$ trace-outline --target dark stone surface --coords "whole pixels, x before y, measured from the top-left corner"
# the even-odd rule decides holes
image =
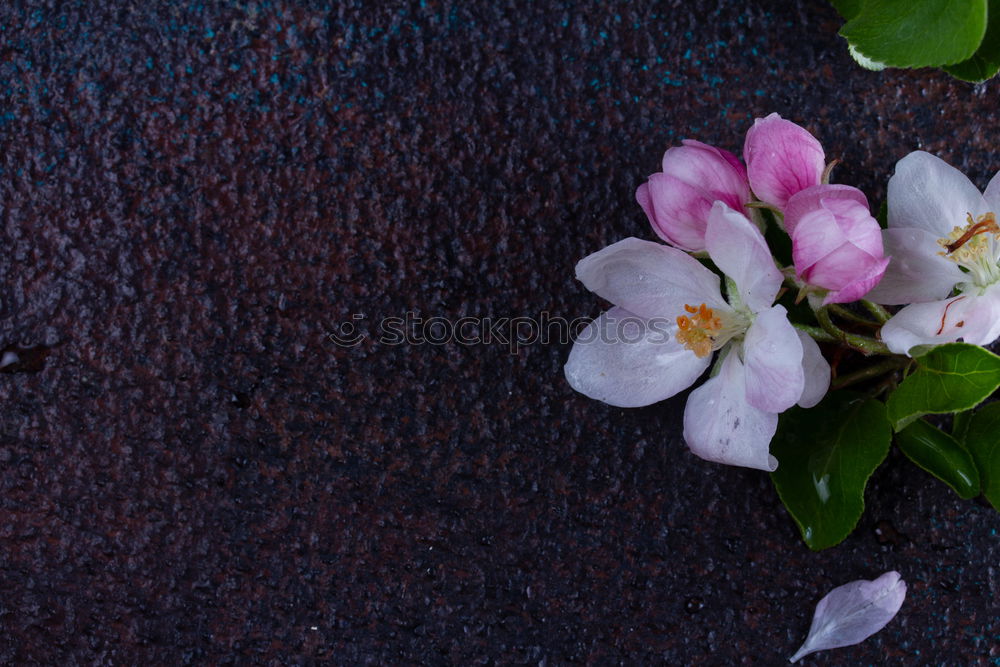
[[[880,200],[896,159],[918,147],[939,153],[983,185],[997,167],[997,83],[972,88],[932,71],[869,73],[853,65],[836,33],[838,18],[824,2],[373,2],[131,2],[49,0],[0,4],[0,169],[3,257],[0,263],[0,347],[34,348],[14,373],[0,374],[0,659],[6,663],[89,664],[266,663],[415,664],[780,664],[804,638],[816,600],[835,585],[898,568],[911,590],[900,617],[866,644],[811,658],[812,664],[998,664],[998,513],[951,491],[895,455],[875,474],[858,531],[840,546],[815,555],[805,547],[763,473],[711,465],[689,455],[677,435],[683,397],[641,411],[610,408],[575,394],[561,377],[567,344],[528,344],[512,355],[504,345],[389,345],[375,340],[384,317],[594,316],[602,305],[572,278],[577,259],[627,235],[653,238],[632,194],[668,146],[690,136],[738,151],[750,119],[776,111],[809,127],[844,164],[835,175]],[[367,341],[345,349],[326,336],[354,316]]]

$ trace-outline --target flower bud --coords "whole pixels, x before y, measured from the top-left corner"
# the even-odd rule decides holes
[[[862,299],[881,279],[890,260],[884,256],[881,231],[877,222],[871,215],[866,197],[859,189],[842,185],[815,185],[794,195],[788,200],[785,212],[785,226],[792,239],[793,259],[797,275],[807,284],[829,290],[822,303],[845,303]]]
[[[810,133],[801,127],[773,113],[763,119],[757,119],[747,133],[743,151],[750,185],[757,199],[783,210],[791,196],[809,187],[820,184],[825,165],[825,156],[822,146]]]
[[[744,205],[750,201],[749,187],[745,168],[732,153],[692,140],[684,140],[682,146],[670,148],[663,157],[663,171],[650,176],[648,182],[640,185],[636,192],[636,199],[645,212],[657,234],[664,240],[679,248],[690,251],[705,251],[704,239],[708,216],[714,202],[720,200],[735,210],[744,211]]]

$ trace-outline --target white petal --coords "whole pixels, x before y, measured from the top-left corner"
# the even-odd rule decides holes
[[[729,309],[720,295],[719,277],[683,251],[660,244],[633,238],[627,238],[588,256],[577,264],[576,275],[588,289],[614,304],[643,317],[662,317],[673,318],[684,313],[683,308],[685,304],[697,306],[703,303],[712,308]]]
[[[897,571],[889,571],[873,581],[859,580],[835,588],[818,603],[809,632],[804,643],[789,661],[793,663],[812,652],[853,645],[861,642],[880,630],[897,614],[905,598],[906,586]]]
[[[711,258],[721,271],[735,281],[744,303],[754,312],[759,312],[771,306],[783,282],[783,278],[760,231],[742,214],[733,210],[721,201],[716,201],[710,213],[706,233],[706,247]]]
[[[817,343],[807,333],[796,330],[803,348],[803,356],[802,363],[804,374],[804,387],[797,404],[804,408],[811,408],[820,402],[825,395],[829,388],[831,378],[830,365],[823,356]]]
[[[933,345],[962,340],[970,344],[985,345],[991,343],[1000,333],[1000,286],[994,285],[983,295],[964,294],[944,300],[909,305],[894,315],[881,329],[881,337],[893,353],[906,354],[916,345]]]
[[[1000,215],[1000,171],[991,179],[984,193],[984,196],[990,211]]]
[[[567,379],[573,388],[590,397],[618,407],[637,407],[649,405],[670,397],[690,386],[705,371],[712,357],[700,358],[677,342],[674,336],[677,327],[666,320],[646,320],[619,308],[614,308],[602,314],[577,336],[564,370]]]
[[[967,215],[971,213],[974,218],[986,212],[987,206],[983,196],[965,175],[939,158],[926,152],[916,151],[906,156],[897,163],[895,171],[888,184],[888,223],[890,228],[901,227],[920,227],[940,237],[946,236],[956,226],[965,227]]]
[[[778,418],[777,414],[761,411],[746,403],[744,369],[735,350],[731,350],[722,364],[721,372],[689,395],[684,415],[684,439],[693,453],[705,460],[774,472],[778,464],[777,460],[769,454],[769,444],[776,430]]]
[[[965,280],[965,275],[956,263],[938,254],[944,250],[937,242],[939,237],[926,230],[913,227],[901,227],[883,231],[884,252],[891,260],[881,281],[864,297],[876,303],[894,305],[924,302],[943,299],[950,294],[955,285]]]
[[[756,408],[767,412],[780,413],[794,405],[801,397],[804,385],[803,348],[798,334],[787,318],[787,312],[783,306],[776,305],[758,315],[748,330],[744,342],[744,358],[746,377],[746,398],[748,403]]]

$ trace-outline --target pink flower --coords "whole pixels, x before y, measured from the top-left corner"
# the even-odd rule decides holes
[[[782,210],[793,195],[811,186],[820,184],[825,167],[825,156],[821,145],[808,131],[774,113],[763,119],[756,119],[746,136],[743,155],[746,162],[749,182],[754,193],[760,200]]]
[[[785,208],[785,226],[792,239],[794,264],[798,277],[810,285],[829,290],[824,299],[823,304],[851,302],[863,298],[881,279],[890,260],[884,256],[881,232],[878,223],[871,215],[866,197],[859,189],[843,185],[816,185],[801,191],[790,197]]]
[[[650,176],[648,182],[640,185],[636,192],[636,199],[645,212],[657,234],[665,241],[679,248],[690,251],[704,251],[708,215],[715,201],[722,201],[736,211],[745,211],[744,205],[751,200],[746,170],[734,154],[697,141],[685,140],[682,146],[670,148],[664,155],[662,164],[663,170]]]

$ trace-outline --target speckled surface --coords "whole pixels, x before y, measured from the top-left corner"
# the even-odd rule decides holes
[[[843,545],[815,555],[804,547],[764,473],[710,465],[689,455],[677,436],[683,397],[640,411],[610,408],[573,393],[561,377],[567,344],[528,344],[512,355],[504,345],[390,345],[374,340],[382,317],[594,317],[603,306],[572,278],[576,260],[624,236],[653,237],[632,194],[669,145],[693,137],[738,151],[751,118],[776,111],[809,127],[843,164],[834,176],[880,200],[895,160],[917,147],[938,152],[983,185],[999,166],[997,83],[972,88],[932,71],[869,73],[854,66],[835,34],[839,19],[824,2],[577,3],[537,2],[82,2],[48,0],[0,4],[0,347],[36,348],[14,372],[0,375],[0,661],[51,664],[781,664],[803,640],[816,601],[835,585],[897,568],[909,584],[909,598],[893,624],[861,646],[808,658],[806,664],[1000,664],[997,610],[1000,515],[981,503],[960,501],[943,485],[893,454],[873,478],[860,528]],[[338,347],[326,335],[348,321],[370,337],[355,347]]]

